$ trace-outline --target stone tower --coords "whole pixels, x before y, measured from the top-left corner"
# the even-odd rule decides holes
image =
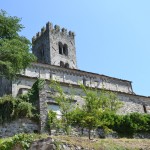
[[[41,32],[38,32],[32,39],[32,45],[33,43],[32,50],[33,54],[37,57],[38,61],[38,62],[53,65],[60,66],[66,68],[77,69],[76,55],[75,42],[75,37],[74,33],[70,31],[68,33],[67,30],[65,28],[59,29],[61,28],[57,25],[53,26],[52,24],[48,22],[46,25],[46,29],[44,26],[41,30]]]

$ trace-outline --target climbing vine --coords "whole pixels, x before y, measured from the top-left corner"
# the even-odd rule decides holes
[[[20,98],[33,104],[34,105],[38,104],[37,103],[38,98],[39,100],[39,90],[40,90],[44,87],[45,81],[44,79],[37,79],[35,83],[34,83],[32,87],[28,92],[29,93],[20,96]]]

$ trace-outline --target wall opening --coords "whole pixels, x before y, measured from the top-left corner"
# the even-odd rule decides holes
[[[62,61],[60,61],[60,67],[64,67],[64,62]]]
[[[67,44],[64,44],[63,47],[63,54],[67,56],[68,56],[68,48]]]
[[[69,64],[67,62],[65,65],[65,68],[69,68]]]
[[[59,54],[61,54],[62,56],[63,52],[63,45],[60,41],[58,44],[59,50]]]

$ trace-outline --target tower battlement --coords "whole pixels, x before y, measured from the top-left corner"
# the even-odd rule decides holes
[[[70,38],[74,38],[75,37],[75,33],[71,31],[67,31],[67,29],[63,27],[62,29],[59,25],[56,25],[52,26],[54,25],[50,22],[47,22],[46,26],[42,27],[40,32],[37,32],[35,36],[34,35],[32,39],[32,43],[33,43],[46,32],[48,32],[60,34],[65,36],[69,36]]]
[[[64,28],[62,28],[58,25],[53,25],[53,24],[49,22],[45,24],[47,25],[43,27],[42,27],[40,32],[36,33],[36,34],[32,39],[32,50],[33,54],[37,57],[38,61],[38,62],[43,63],[60,66],[62,67],[75,69],[77,68],[76,55],[75,40],[75,36],[74,32],[70,31],[66,31],[68,30]]]

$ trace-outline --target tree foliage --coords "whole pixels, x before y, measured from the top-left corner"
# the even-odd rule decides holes
[[[59,82],[52,80],[51,81],[50,87],[53,88],[51,89],[55,91],[55,93],[53,97],[59,106],[61,114],[61,118],[59,122],[62,124],[63,130],[64,130],[66,134],[70,134],[70,127],[71,121],[70,117],[71,119],[72,105],[72,101],[73,103],[72,99],[73,99],[71,95],[71,97],[67,97],[67,96],[60,85]]]
[[[122,115],[114,115],[110,117],[114,119],[113,120],[108,126],[108,127],[117,132],[121,135],[119,136],[125,136],[132,137],[134,133],[150,133],[150,114],[130,113],[132,114]]]
[[[24,28],[22,24],[20,24],[21,19],[20,19],[16,17],[8,16],[6,12],[2,10],[0,10],[0,76],[4,76],[9,79],[12,79],[16,77],[16,74],[21,72],[21,70],[25,69],[31,62],[35,61],[35,59],[34,55],[29,52],[30,48],[30,41],[26,38],[22,36],[19,35],[19,32]]]
[[[100,117],[103,113],[108,112],[113,112],[115,113],[122,105],[122,104],[117,97],[117,95],[111,92],[107,91],[106,91],[103,89],[100,91],[96,89],[87,88],[83,85],[81,85],[81,87],[84,92],[85,96],[83,96],[84,100],[85,100],[85,104],[80,108],[75,109],[72,116],[73,116],[74,124],[76,123],[82,127],[88,129],[89,133],[89,140],[91,136],[91,134],[90,136],[91,130],[93,130],[100,126],[104,126],[105,123],[100,119]]]
[[[2,124],[6,122],[9,122],[15,119],[20,118],[25,118],[23,117],[31,118],[35,115],[32,113],[35,108],[36,107],[33,107],[31,103],[23,101],[22,99],[18,98],[13,98],[12,96],[8,95],[1,97],[0,100],[0,124]]]
[[[99,91],[95,89],[86,88],[84,85],[81,85],[81,89],[83,90],[85,96],[83,96],[84,101],[84,105],[81,107],[73,107],[73,103],[72,98],[73,100],[73,95],[69,96],[66,95],[59,83],[60,82],[52,81],[51,82],[51,87],[54,92],[53,95],[55,96],[53,97],[58,104],[62,115],[61,121],[64,128],[67,134],[67,130],[69,129],[70,125],[81,127],[82,129],[84,128],[88,129],[89,133],[89,138],[90,140],[90,136],[91,130],[93,130],[100,126],[104,125],[104,123],[100,120],[100,116],[105,112],[109,112],[108,111],[115,113],[122,105],[122,104],[117,97],[117,95],[111,92],[110,92],[103,90]]]
[[[0,124],[4,123],[5,122],[9,122],[13,120],[19,118],[23,118],[25,117],[30,118],[35,120],[33,121],[39,121],[39,112],[38,107],[39,91],[44,85],[45,84],[45,80],[41,79],[37,79],[37,80],[33,85],[31,89],[25,94],[23,95],[19,95],[19,96],[15,98],[10,95],[6,95],[2,97],[0,97]]]

